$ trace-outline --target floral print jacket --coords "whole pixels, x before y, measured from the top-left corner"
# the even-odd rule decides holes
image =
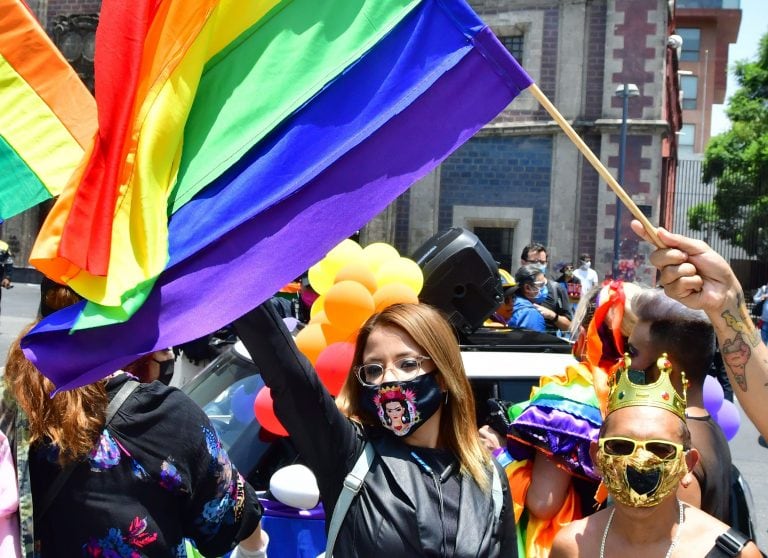
[[[242,478],[230,461],[205,413],[179,390],[156,382],[140,385],[121,407],[86,460],[78,464],[51,505],[43,521],[31,520],[33,505],[40,506],[46,491],[61,470],[56,463],[56,448],[49,445],[25,446],[23,412],[16,413],[16,426],[23,426],[15,434],[21,506],[22,542],[25,558],[41,556],[116,558],[187,557],[184,539],[191,539],[204,556],[219,556],[226,553],[256,528],[262,511],[254,491]],[[108,381],[107,388],[111,398],[129,376],[120,374]],[[1,425],[7,424],[8,396],[2,399]]]

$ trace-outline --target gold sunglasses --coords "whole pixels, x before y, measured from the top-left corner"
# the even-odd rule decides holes
[[[677,459],[684,449],[683,445],[665,440],[647,440],[641,441],[623,437],[608,437],[598,439],[599,447],[605,454],[615,456],[628,456],[634,454],[638,446],[642,448],[663,460],[667,461]]]

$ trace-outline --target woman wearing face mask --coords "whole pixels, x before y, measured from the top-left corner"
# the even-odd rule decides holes
[[[335,545],[328,548],[327,557],[380,556],[517,556],[513,514],[507,483],[478,439],[475,421],[474,397],[463,367],[454,331],[437,310],[423,304],[396,304],[371,317],[359,331],[351,370],[335,403],[309,362],[297,349],[281,320],[268,305],[260,306],[234,324],[273,395],[275,413],[290,434],[294,445],[316,476],[332,539],[335,524],[340,525]],[[358,475],[365,480],[354,497],[343,487],[363,454],[370,457],[369,469]],[[348,497],[351,501],[345,514],[336,511],[342,510]]]
[[[158,382],[140,384],[121,371],[88,385],[54,393],[55,387],[24,355],[18,338],[11,346],[0,386],[0,429],[7,434],[16,465],[19,499],[19,537],[23,557],[101,556],[186,557],[189,538],[203,555],[220,556],[238,546],[232,556],[265,556],[267,537],[260,527],[262,508],[255,492],[232,465],[204,411],[183,393]],[[79,299],[69,288],[46,282],[41,289],[41,316],[75,303]],[[161,351],[148,357],[172,361],[172,355]],[[161,364],[153,362],[152,370],[159,375]]]
[[[136,376],[139,381],[143,383],[150,383],[156,380],[166,385],[170,385],[174,370],[175,356],[171,348],[150,353],[138,359],[132,363],[124,367],[124,371]]]
[[[547,309],[539,305],[546,298],[547,294],[546,278],[538,265],[528,264],[519,268],[515,274],[516,288],[513,307],[512,316],[508,323],[510,327],[544,332],[546,328],[546,320],[556,318],[556,313],[552,310]]]

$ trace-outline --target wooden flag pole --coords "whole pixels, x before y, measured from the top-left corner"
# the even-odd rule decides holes
[[[561,128],[605,181],[632,215],[639,220],[647,232],[652,242],[659,248],[667,248],[658,236],[656,229],[638,207],[627,193],[597,157],[539,88],[533,82],[528,88],[534,96]]]

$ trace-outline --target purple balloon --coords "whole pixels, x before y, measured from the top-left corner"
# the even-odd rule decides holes
[[[703,396],[704,406],[711,416],[715,416],[722,406],[724,399],[724,392],[722,387],[718,380],[715,377],[707,375],[703,385]]]
[[[737,433],[740,425],[740,414],[738,409],[735,404],[728,400],[724,400],[720,408],[714,417],[716,421],[720,426],[729,442]]]

